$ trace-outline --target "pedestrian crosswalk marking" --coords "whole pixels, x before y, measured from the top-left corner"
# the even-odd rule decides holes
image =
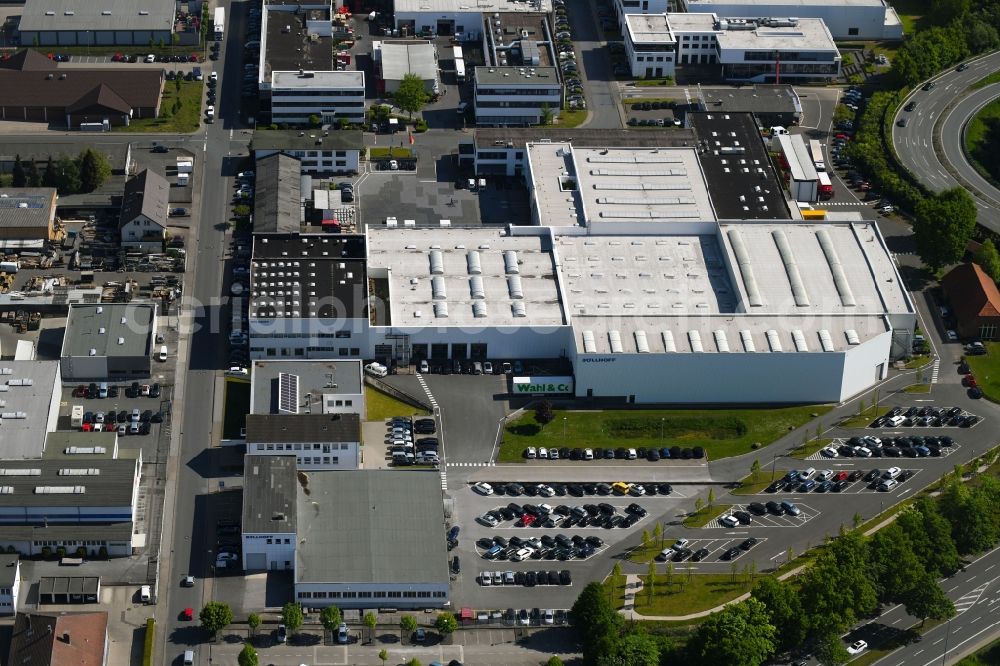
[[[931,374],[931,383],[937,383],[938,379],[940,364],[940,359],[936,359],[933,364]]]

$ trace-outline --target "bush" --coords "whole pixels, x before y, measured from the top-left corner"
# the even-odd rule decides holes
[[[422,119],[416,120],[414,132],[421,133],[428,131],[428,125],[426,121]]]
[[[554,415],[551,402],[547,400],[542,400],[536,408],[535,413],[536,422],[537,421],[542,424],[546,424],[550,422],[554,419]]]

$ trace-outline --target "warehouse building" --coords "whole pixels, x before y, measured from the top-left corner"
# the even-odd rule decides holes
[[[479,41],[483,34],[485,17],[490,17],[498,13],[521,13],[550,14],[553,8],[551,0],[481,0],[471,4],[462,0],[395,0],[393,6],[397,29],[404,36],[422,35],[456,36],[462,41]]]
[[[175,17],[173,3],[166,3],[155,0],[103,0],[99,3],[82,0],[27,0],[18,27],[21,45],[54,46],[147,46],[152,43],[171,44]]]
[[[428,95],[437,95],[440,91],[440,83],[435,46],[427,41],[409,42],[377,42],[373,43],[373,56],[376,63],[381,69],[381,80],[384,86],[384,93],[395,93],[404,77],[409,74],[417,75],[423,82],[425,91]]]
[[[718,16],[743,18],[776,17],[794,17],[820,19],[828,26],[835,40],[896,40],[904,38],[901,19],[887,0],[765,0],[761,2],[754,0],[679,0],[679,9],[685,12],[714,14]]]
[[[246,455],[244,461],[244,470],[242,528],[242,540],[243,570],[248,573],[262,571],[293,570],[297,537],[297,496],[296,461],[290,456]]]
[[[65,381],[98,381],[112,379],[124,380],[151,376],[151,358],[157,326],[156,305],[140,303],[119,304],[110,303],[101,305],[87,304],[73,304],[69,309],[60,359],[61,374]]]
[[[62,389],[58,361],[27,361],[5,360],[0,362],[0,418],[0,459],[28,459],[41,457],[46,446],[46,435],[57,428]]]
[[[34,49],[25,49],[0,62],[0,88],[5,92],[0,98],[0,119],[10,121],[41,122],[77,130],[82,123],[93,123],[110,126],[127,126],[132,119],[158,117],[165,73],[162,69],[139,69],[105,68],[100,69],[63,68]]]
[[[253,227],[254,231],[260,233],[294,233],[301,230],[304,214],[302,208],[300,159],[278,152],[268,152],[267,156],[258,158],[255,164],[255,177]]]
[[[54,226],[57,196],[55,188],[22,188],[0,190],[0,249],[7,250],[32,249],[42,249],[47,241],[54,240]]]

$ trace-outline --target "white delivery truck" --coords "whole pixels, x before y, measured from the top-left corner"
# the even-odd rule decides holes
[[[84,410],[82,405],[73,405],[71,412],[71,427],[79,429],[82,428],[83,422]]]

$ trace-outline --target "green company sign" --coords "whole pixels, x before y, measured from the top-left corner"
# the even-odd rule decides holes
[[[573,377],[517,377],[513,379],[514,392],[520,394],[568,394],[573,393]]]

